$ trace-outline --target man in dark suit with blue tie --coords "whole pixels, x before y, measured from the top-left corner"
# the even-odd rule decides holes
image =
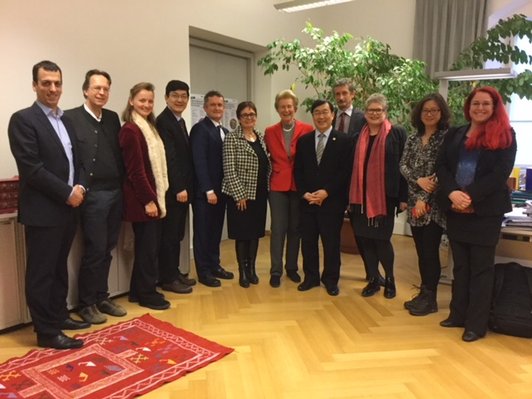
[[[220,92],[212,90],[204,95],[204,109],[207,116],[193,126],[190,136],[190,142],[193,158],[195,177],[195,194],[193,202],[193,226],[194,232],[193,241],[195,262],[199,282],[207,286],[216,287],[221,285],[220,279],[234,279],[234,274],[225,270],[220,266],[220,244],[226,209],[226,199],[221,190],[223,177],[223,140],[228,132],[220,123],[224,114],[224,97]]]
[[[167,83],[165,90],[165,99],[167,106],[156,119],[157,129],[164,143],[167,165],[169,188],[166,194],[166,216],[162,221],[162,230],[161,245],[159,255],[159,282],[163,290],[183,294],[192,292],[192,287],[197,281],[188,277],[188,265],[180,265],[180,246],[185,234],[186,221],[190,203],[193,197],[194,170],[193,169],[192,156],[187,129],[182,114],[188,105],[189,97],[189,85],[181,80],[172,80]],[[180,269],[184,270],[183,274]]]
[[[340,233],[343,221],[343,217],[348,201],[349,154],[352,148],[351,141],[346,135],[333,129],[334,107],[328,100],[316,100],[311,108],[315,131],[301,137],[298,142],[296,152],[294,173],[297,191],[301,198],[300,217],[300,223],[302,235],[302,247],[304,280],[298,287],[298,291],[306,291],[323,283],[329,295],[334,296],[339,294],[338,284],[340,269]],[[319,237],[323,245],[324,257],[323,272],[320,279],[319,266]]]
[[[30,107],[19,111],[12,115],[9,123],[8,132],[11,150],[15,158],[20,178],[18,218],[25,227],[26,250],[27,254],[25,290],[27,302],[36,333],[38,346],[60,349],[80,348],[83,344],[83,340],[71,338],[63,334],[62,330],[86,328],[90,324],[70,319],[66,304],[68,285],[67,259],[76,229],[76,208],[83,202],[85,189],[78,182],[79,171],[74,130],[58,106],[62,91],[62,73],[56,63],[43,61],[34,65],[32,73],[36,102]]]

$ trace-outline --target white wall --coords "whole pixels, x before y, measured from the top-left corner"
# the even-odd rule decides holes
[[[149,2],[137,0],[50,0],[45,2],[34,0],[0,0],[0,35],[2,91],[0,98],[0,177],[8,177],[16,174],[16,167],[8,147],[7,128],[10,115],[17,110],[28,106],[36,99],[31,87],[31,66],[42,59],[49,59],[58,63],[63,70],[64,86],[60,108],[67,109],[82,104],[81,86],[84,74],[90,68],[106,69],[113,78],[111,98],[108,107],[120,113],[125,105],[129,89],[134,83],[147,80],[155,84],[157,91],[156,112],[163,109],[163,90],[167,80],[175,78],[189,80],[189,61],[188,48],[189,26],[260,46],[282,37],[288,40],[303,36],[300,32],[307,19],[328,31],[349,32],[356,36],[371,35],[390,44],[395,53],[411,57],[415,0],[361,0],[328,8],[292,14],[281,13],[275,10],[271,0],[203,0],[191,2],[168,0]],[[265,78],[259,70],[255,73],[255,99],[262,116],[261,127],[276,121],[278,117],[272,107],[274,93],[289,86],[293,79],[293,74],[278,74],[273,79]]]

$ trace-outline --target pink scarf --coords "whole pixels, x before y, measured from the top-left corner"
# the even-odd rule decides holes
[[[371,149],[367,166],[366,175],[366,187],[365,194],[367,198],[363,201],[364,164],[367,153],[370,134],[369,128],[366,123],[360,134],[354,157],[353,170],[350,187],[349,198],[351,204],[358,204],[366,206],[366,212],[368,219],[387,215],[385,188],[385,157],[386,139],[391,130],[392,124],[386,119],[381,126],[380,130],[376,137]]]

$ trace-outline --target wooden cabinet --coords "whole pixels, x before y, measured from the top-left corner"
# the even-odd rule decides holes
[[[0,330],[30,321],[29,315],[26,307],[24,285],[24,276],[25,270],[23,232],[22,226],[17,223],[16,214],[5,214],[0,216]]]

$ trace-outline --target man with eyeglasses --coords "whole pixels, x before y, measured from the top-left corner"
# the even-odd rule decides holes
[[[294,173],[297,190],[301,199],[300,216],[300,226],[302,234],[302,247],[304,280],[298,287],[298,291],[306,291],[323,283],[329,295],[334,296],[339,294],[338,282],[340,274],[340,235],[344,214],[348,201],[349,154],[352,148],[350,139],[344,134],[333,129],[334,107],[328,100],[316,100],[311,108],[315,131],[301,137],[297,144]],[[319,237],[323,246],[324,267],[320,279],[319,266]]]
[[[363,112],[354,108],[353,103],[355,96],[355,89],[353,83],[347,79],[340,79],[334,84],[333,91],[338,109],[333,125],[336,130],[347,134],[349,138],[354,138],[359,133],[366,122]]]
[[[116,247],[121,226],[122,210],[122,184],[124,169],[118,139],[118,134],[121,126],[117,113],[104,108],[108,101],[111,83],[111,76],[105,71],[94,69],[87,71],[81,90],[86,101],[80,106],[65,112],[66,116],[71,120],[76,129],[76,134],[83,174],[87,183],[85,201],[80,210],[84,247],[78,278],[78,313],[82,319],[91,324],[101,324],[107,321],[106,314],[118,317],[126,316],[127,311],[109,298],[108,279],[112,258],[111,251]]]
[[[62,72],[58,65],[50,61],[41,61],[33,66],[32,75],[36,100],[32,106],[14,113],[9,121],[8,132],[11,151],[16,161],[20,179],[18,219],[24,226],[27,259],[25,282],[26,299],[37,337],[37,346],[59,349],[80,348],[84,341],[66,336],[62,330],[87,328],[90,324],[70,319],[66,303],[68,284],[67,259],[75,233],[77,224],[76,208],[82,204],[85,190],[79,183],[79,166],[77,148],[73,127],[58,105],[62,92]]]
[[[196,284],[196,280],[188,277],[189,265],[180,264],[180,246],[185,234],[186,222],[190,203],[193,197],[193,182],[194,176],[192,156],[186,124],[182,115],[188,105],[189,97],[189,84],[179,80],[172,80],[167,83],[165,90],[165,96],[166,106],[156,119],[156,127],[164,143],[166,156],[169,186],[166,195],[166,216],[162,221],[161,245],[159,253],[159,283],[163,290],[181,294],[192,293],[192,286]]]

